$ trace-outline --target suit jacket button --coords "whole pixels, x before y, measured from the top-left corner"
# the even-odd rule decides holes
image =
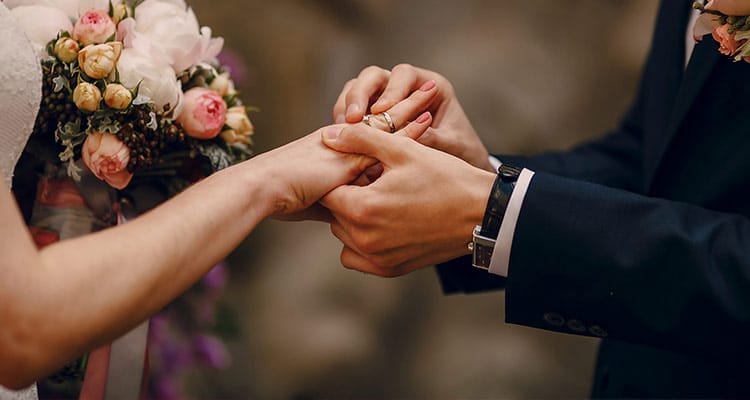
[[[567,326],[571,331],[578,332],[585,332],[586,330],[586,326],[579,320],[575,319],[571,319],[567,321]]]
[[[549,324],[555,326],[562,326],[565,324],[565,320],[560,314],[552,312],[551,312],[543,314],[544,320]]]
[[[588,329],[591,334],[595,336],[603,338],[608,336],[608,332],[601,328],[601,327],[597,325],[594,325],[588,328]]]

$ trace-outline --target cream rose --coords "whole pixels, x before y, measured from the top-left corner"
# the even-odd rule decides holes
[[[117,24],[121,21],[126,18],[128,18],[129,12],[130,14],[127,4],[123,3],[119,3],[113,7],[113,19],[115,23],[116,24]]]
[[[250,143],[249,136],[253,135],[254,131],[254,127],[247,115],[247,113],[244,106],[236,106],[228,109],[226,115],[225,123],[230,129],[221,132],[221,137],[228,143],[243,143],[248,144]]]
[[[201,28],[193,11],[187,6],[183,0],[145,0],[134,10],[137,20],[134,29],[137,34],[138,39],[132,42],[134,46],[154,57],[164,57],[177,74],[198,63],[213,60],[219,53],[223,45],[223,38],[211,38],[211,29],[206,27]]]
[[[57,58],[65,63],[69,63],[74,61],[78,58],[78,54],[80,50],[79,46],[77,41],[69,37],[63,37],[58,39],[54,47],[54,53]]]
[[[115,68],[122,51],[122,43],[118,42],[109,42],[109,43],[94,45],[88,45],[78,52],[78,59],[80,67],[90,78],[97,79],[102,79],[110,75]]]
[[[139,87],[138,95],[146,97],[152,101],[158,111],[162,111],[167,104],[177,117],[180,113],[182,94],[181,86],[176,77],[174,72],[168,64],[161,64],[132,48],[127,48],[123,50],[117,65],[120,81],[124,86],[134,88]]]
[[[196,87],[187,91],[184,98],[184,108],[178,119],[179,122],[189,136],[199,139],[210,139],[216,137],[220,132],[225,122],[227,109],[226,104],[218,93],[208,89],[200,87]]]
[[[229,78],[229,74],[223,73],[216,76],[210,83],[209,88],[215,91],[221,95],[221,96],[225,96],[235,94],[236,92],[233,81]]]
[[[103,43],[110,39],[116,32],[116,27],[115,23],[109,15],[104,10],[89,10],[82,15],[76,23],[71,35],[83,45],[98,44]]]
[[[105,89],[104,98],[105,104],[114,109],[122,110],[127,108],[132,101],[132,92],[120,84],[108,84]]]
[[[98,110],[102,97],[101,92],[96,85],[86,82],[80,82],[76,87],[73,93],[73,101],[80,110],[92,112]]]
[[[133,175],[127,169],[130,158],[129,148],[123,143],[113,134],[101,133],[96,132],[88,135],[84,142],[81,150],[83,162],[96,177],[106,182],[111,186],[117,189],[123,189],[129,184]]]

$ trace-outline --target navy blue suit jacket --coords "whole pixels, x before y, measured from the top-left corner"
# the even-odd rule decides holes
[[[556,331],[604,337],[592,394],[597,397],[750,397],[750,377],[750,167],[750,64],[720,55],[717,43],[709,37],[697,44],[686,69],[684,63],[684,43],[691,0],[664,0],[661,4],[651,48],[636,99],[618,128],[601,139],[565,152],[529,157],[500,156],[503,161],[536,171],[523,203],[512,245],[508,280],[471,268],[465,258],[437,266],[446,292],[467,292],[506,287],[506,322]]]

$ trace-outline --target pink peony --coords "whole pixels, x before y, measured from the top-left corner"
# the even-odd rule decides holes
[[[716,27],[713,29],[712,34],[713,37],[720,45],[719,51],[725,55],[734,55],[734,54],[742,43],[735,40],[736,33],[729,33],[730,24],[725,24]]]
[[[187,91],[184,95],[184,107],[178,118],[178,122],[182,125],[188,135],[198,139],[210,139],[216,137],[220,132],[224,125],[226,117],[227,107],[221,96],[214,91],[206,88],[197,87]]]
[[[129,150],[114,134],[106,134],[97,132],[88,135],[82,147],[82,156],[84,163],[96,177],[107,182],[111,186],[117,189],[122,189],[126,187],[132,178],[133,174],[128,171],[127,167],[130,159]]]
[[[81,16],[76,23],[72,34],[74,38],[81,42],[83,46],[91,44],[99,44],[107,42],[116,32],[116,25],[109,15],[105,11],[97,10],[89,10]]]

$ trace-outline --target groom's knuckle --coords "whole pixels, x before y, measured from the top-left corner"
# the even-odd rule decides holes
[[[407,63],[399,63],[392,68],[393,73],[397,73],[397,72],[401,74],[407,73],[411,74],[414,73],[414,68],[411,64]]]
[[[386,271],[393,271],[394,267],[394,261],[391,257],[385,256],[372,256],[372,262],[380,269]]]
[[[365,67],[360,75],[360,76],[369,75],[378,75],[383,73],[384,69],[376,65],[371,65],[366,67]]]
[[[352,205],[352,219],[357,223],[366,225],[372,222],[376,213],[377,205],[369,198],[365,197],[356,203]]]
[[[390,266],[385,266],[380,268],[382,278],[383,277],[390,278],[394,278],[400,276],[400,275],[399,271],[395,269]]]
[[[374,236],[368,232],[361,232],[356,235],[353,239],[355,241],[355,245],[365,254],[373,254],[379,250],[378,239]]]

